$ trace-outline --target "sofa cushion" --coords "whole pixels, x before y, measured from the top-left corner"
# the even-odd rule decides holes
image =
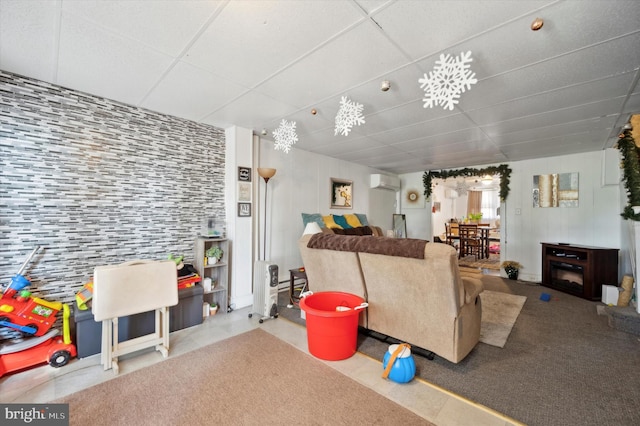
[[[313,222],[317,223],[320,227],[321,228],[325,228],[326,226],[321,214],[310,214],[302,213],[303,225],[304,228],[306,228],[307,224],[311,222]]]
[[[333,215],[327,215],[322,217],[326,227],[331,228],[337,228],[342,229],[342,227],[335,222]]]
[[[342,215],[332,215],[335,223],[343,229],[352,228],[354,228],[347,221],[345,217]]]

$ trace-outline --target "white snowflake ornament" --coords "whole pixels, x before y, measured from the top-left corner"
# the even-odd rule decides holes
[[[474,73],[469,68],[472,61],[471,54],[471,50],[466,53],[462,52],[459,57],[453,57],[449,54],[441,54],[439,60],[437,60],[433,70],[418,80],[420,87],[425,90],[424,104],[424,108],[432,108],[436,105],[439,105],[446,109],[453,110],[455,105],[459,103],[460,94],[471,88],[471,85],[478,83]]]
[[[468,184],[464,181],[457,181],[456,184],[455,191],[460,195],[467,195],[468,193],[468,188],[469,190]]]
[[[281,150],[287,153],[290,151],[291,145],[296,143],[298,141],[298,137],[295,130],[296,126],[296,122],[294,121],[289,122],[284,119],[281,122],[279,127],[272,133],[275,141],[274,150]]]
[[[343,96],[340,103],[340,107],[335,118],[335,131],[334,135],[340,134],[347,136],[354,125],[360,125],[365,123],[365,119],[362,115],[363,105],[349,100],[347,97]]]

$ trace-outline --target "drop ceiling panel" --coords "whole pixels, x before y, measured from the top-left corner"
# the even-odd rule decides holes
[[[331,95],[337,95],[351,87],[385,73],[389,69],[398,68],[407,61],[380,33],[373,24],[365,22],[337,38],[285,70],[256,89],[261,92],[285,102],[295,104],[301,107],[311,105]]]
[[[508,157],[537,158],[548,156],[561,155],[572,153],[587,152],[601,149],[598,145],[598,141],[606,137],[606,132],[584,132],[575,134],[545,139],[538,139],[533,143],[523,143],[510,145],[500,148]]]
[[[375,135],[389,131],[396,128],[402,128],[411,126],[422,123],[427,123],[440,120],[444,120],[448,118],[459,114],[459,110],[451,111],[440,107],[430,108],[424,108],[422,100],[416,100],[370,115],[366,126],[361,130],[367,134]]]
[[[600,101],[572,108],[566,108],[559,110],[547,112],[510,120],[482,127],[487,134],[492,138],[502,134],[540,128],[581,121],[592,123],[596,126],[602,126],[609,127],[615,120],[615,115],[619,112],[625,98],[621,97],[617,99]],[[607,120],[607,125],[603,120]],[[605,114],[608,110],[609,114]]]
[[[598,45],[592,48],[576,52],[493,77],[481,80],[462,96],[460,103],[462,109],[478,109],[484,106],[493,105],[507,101],[584,82],[587,82],[628,72],[637,68],[640,54],[636,48],[640,43],[640,32],[633,35]]]
[[[147,48],[143,45],[105,31],[92,25],[88,21],[65,15],[61,21],[58,77],[57,84],[137,106],[143,98],[173,61],[170,57]]]
[[[478,2],[474,0],[458,1],[426,1],[418,2],[398,1],[374,15],[374,19],[379,23],[383,30],[407,52],[414,60],[439,52],[444,49],[454,49],[456,54],[460,53],[458,49],[467,49],[463,44],[455,47],[460,41],[481,33],[497,25],[550,3],[550,1],[520,1],[516,2],[500,1]],[[418,22],[422,25],[408,25],[409,22]]]
[[[627,101],[627,102],[623,111],[624,113],[629,114],[639,114],[640,112],[640,93],[636,93],[632,95],[631,95]]]
[[[211,124],[218,123],[218,126],[225,122],[224,127],[228,127],[234,124],[246,128],[260,130],[260,123],[264,122],[274,115],[285,117],[295,108],[257,92],[248,92],[236,100],[231,104],[225,106],[204,118],[203,122]],[[248,117],[244,112],[248,109],[253,109],[254,113]],[[271,131],[275,130],[275,126],[272,130]]]
[[[33,2],[4,1],[0,3],[0,69],[50,82],[55,79],[57,59],[55,30],[59,16],[53,2],[39,2],[37,7],[33,7]]]
[[[500,104],[474,110],[467,112],[470,118],[477,124],[486,128],[492,124],[538,114],[553,113],[558,110],[585,105],[616,97],[625,96],[635,77],[635,73],[631,72],[582,84],[578,84],[510,101]]]
[[[264,1],[260,2],[233,1],[227,4],[215,21],[203,34],[186,55],[185,60],[211,71],[228,79],[249,86],[254,86],[278,71],[285,68],[307,53],[350,26],[363,19],[362,15],[350,4],[345,2],[336,2],[327,7],[327,3],[319,1],[291,2]],[[238,66],[238,58],[242,58],[243,66]]]
[[[578,2],[559,2],[539,12],[545,19],[544,29],[536,32],[530,30],[530,25],[535,15],[528,15],[468,41],[463,44],[464,51],[471,50],[474,59],[472,66],[479,79],[486,78],[523,67],[532,65],[574,52],[578,55],[581,49],[589,49],[605,40],[610,40],[627,35],[629,27],[637,27],[640,17],[638,13],[633,13],[633,9],[637,7],[630,2],[613,8],[609,2],[589,2],[589,8]],[[616,22],[616,25],[601,25],[600,22]],[[518,41],[514,43],[514,36]],[[460,54],[456,51],[451,53]]]
[[[370,136],[384,143],[395,143],[442,134],[448,134],[453,131],[471,128],[473,125],[464,114],[457,113],[439,119],[420,122],[416,124],[403,127],[394,128],[388,131],[374,134]],[[380,118],[377,114],[373,119]]]
[[[561,136],[579,133],[586,131],[596,131],[603,128],[611,128],[615,121],[615,117],[610,117],[597,120],[585,120],[577,121],[550,126],[531,129],[496,135],[491,139],[498,145],[501,146],[515,144],[540,139],[548,139]]]
[[[164,111],[172,115],[197,121],[208,115],[213,111],[222,107],[248,90],[234,83],[183,62],[178,62],[158,84],[142,104],[143,107],[158,111]]]
[[[441,146],[452,150],[456,149],[451,145],[464,142],[482,143],[486,144],[490,142],[484,133],[480,129],[474,128],[460,130],[452,129],[447,133],[443,133],[435,135],[425,135],[421,138],[402,142],[394,143],[393,145],[398,148],[407,151],[412,151],[419,150],[425,147],[430,147]]]
[[[223,1],[190,2],[186,8],[184,2],[166,1],[135,0],[119,1],[107,1],[84,0],[80,1],[61,1],[65,15],[72,14],[93,23],[107,31],[135,40],[158,51],[171,56],[176,57],[183,51],[220,5]]]

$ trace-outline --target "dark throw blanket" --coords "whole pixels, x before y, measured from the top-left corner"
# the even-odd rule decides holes
[[[307,247],[317,249],[326,249],[338,251],[361,252],[411,258],[424,259],[424,249],[428,241],[419,239],[376,237],[339,235],[324,233],[319,233],[313,235],[310,239]]]

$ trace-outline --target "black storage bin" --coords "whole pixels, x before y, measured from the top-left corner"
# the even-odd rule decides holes
[[[200,285],[178,290],[179,300],[178,305],[169,308],[170,332],[200,324],[203,320],[203,289]],[[90,309],[82,311],[74,303],[75,343],[79,359],[102,352],[101,351],[102,322],[96,322]],[[118,318],[118,334],[120,342],[155,332],[155,310],[124,317]]]
[[[178,305],[170,307],[170,330],[171,332],[197,325],[203,323],[203,297],[204,289],[200,284],[195,286],[179,290],[179,301]]]

